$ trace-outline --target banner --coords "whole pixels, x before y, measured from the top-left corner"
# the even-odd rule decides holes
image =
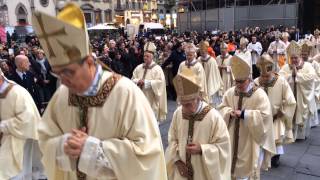
[[[0,39],[2,43],[7,41],[5,27],[1,26],[0,27]]]

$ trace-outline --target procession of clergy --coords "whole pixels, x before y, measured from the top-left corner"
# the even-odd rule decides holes
[[[311,127],[318,125],[317,108],[320,98],[320,67],[316,47],[311,41],[305,40],[298,43],[292,40],[288,45],[279,40],[280,34],[276,34],[275,42],[271,43],[267,53],[261,54],[262,48],[260,43],[254,41],[249,44],[247,39],[241,38],[240,49],[232,56],[227,54],[227,44],[221,44],[221,55],[215,59],[208,55],[208,43],[203,40],[197,48],[192,43],[185,43],[184,48],[187,60],[180,64],[178,74],[173,81],[177,94],[177,108],[174,113],[168,135],[168,146],[165,152],[162,145],[158,122],[166,119],[167,103],[165,77],[161,67],[154,62],[155,45],[149,41],[144,47],[144,62],[135,69],[131,80],[109,71],[91,55],[83,12],[75,5],[70,3],[55,17],[38,12],[33,15],[34,28],[52,67],[52,73],[59,78],[62,84],[52,98],[43,116],[40,116],[30,94],[22,87],[4,77],[3,72],[0,78],[0,129],[1,135],[0,158],[0,180],[15,179],[83,180],[105,179],[134,180],[255,180],[260,179],[260,171],[279,166],[280,155],[285,153],[284,144],[292,143],[299,139],[305,139],[309,137]],[[196,52],[200,50],[200,57],[196,57]],[[258,73],[260,77],[253,77]]]

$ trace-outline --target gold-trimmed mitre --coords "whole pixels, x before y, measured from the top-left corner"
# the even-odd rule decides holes
[[[305,52],[309,54],[314,46],[314,44],[310,41],[306,39],[304,40],[302,40],[301,43],[301,52]]]
[[[301,46],[299,46],[299,44],[295,41],[293,39],[293,42],[292,40],[286,50],[288,56],[291,57],[294,55],[300,56],[301,52]]]
[[[33,27],[43,49],[46,55],[51,66],[62,66],[81,61],[90,54],[89,45],[89,39],[86,25],[84,15],[81,9],[76,5],[72,3],[68,3],[56,17],[51,16],[41,12],[36,11],[32,16]]]
[[[198,81],[198,77],[193,73],[193,71],[187,68],[185,68],[173,79],[173,83],[177,93],[178,99],[180,101],[186,101],[194,99],[198,97],[199,97],[201,87]]]
[[[241,37],[240,40],[240,45],[247,45],[249,41],[248,40],[247,38],[243,37]]]
[[[189,52],[196,52],[197,48],[196,47],[193,43],[187,43],[184,45],[184,49],[186,53]]]
[[[259,59],[258,58],[257,64],[256,64],[259,69],[261,73],[262,74],[266,74],[270,69],[272,70],[274,63],[272,57],[267,53],[263,53]]]
[[[149,51],[147,52],[155,53],[156,51],[156,47],[154,43],[152,42],[147,42],[144,46],[144,52]]]
[[[246,53],[242,54],[240,54],[234,55],[231,59],[231,66],[233,75],[236,80],[245,80],[250,77],[251,71],[251,66],[250,64],[251,58],[250,54]]]
[[[207,52],[209,47],[209,43],[206,41],[202,41],[199,43],[199,47],[200,51],[203,51]]]

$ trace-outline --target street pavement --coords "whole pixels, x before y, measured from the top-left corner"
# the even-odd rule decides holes
[[[285,154],[281,156],[280,161],[280,166],[277,168],[273,168],[266,172],[262,172],[261,179],[262,180],[320,180],[320,127],[316,127],[311,129],[311,136],[306,140],[302,141],[298,141],[294,143],[285,146]],[[167,121],[163,122],[160,126],[160,130],[164,147],[166,148],[168,143],[167,142],[168,136],[167,136],[171,121],[173,113],[176,108],[176,102],[168,100],[168,112]]]

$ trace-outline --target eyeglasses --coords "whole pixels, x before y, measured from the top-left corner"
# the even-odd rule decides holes
[[[63,69],[59,72],[55,72],[51,71],[50,74],[55,77],[59,79],[61,79],[62,76],[67,78],[71,78],[76,74],[76,70],[73,70],[65,68]],[[86,57],[82,59],[77,62],[81,67],[83,65],[83,63],[87,57]]]
[[[76,71],[68,69],[64,69],[59,72],[52,72],[51,70],[50,74],[55,77],[59,79],[61,79],[62,76],[68,78],[72,78],[74,76],[75,72]]]
[[[242,84],[247,80],[235,80],[235,83],[238,84]]]

